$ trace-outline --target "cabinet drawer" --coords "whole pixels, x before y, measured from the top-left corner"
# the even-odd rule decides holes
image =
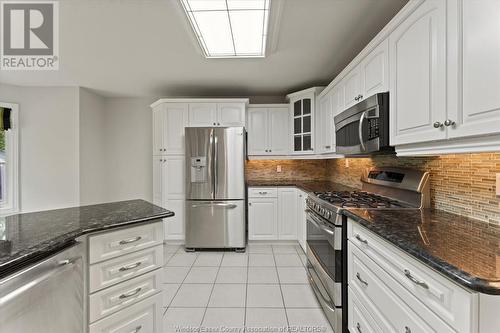
[[[89,300],[89,315],[91,323],[101,318],[109,315],[138,302],[161,291],[162,276],[162,272],[161,268],[145,274],[90,295]]]
[[[414,297],[424,304],[456,330],[466,332],[471,331],[473,324],[472,314],[475,307],[476,296],[423,265],[377,236],[355,222],[350,221],[351,228],[349,239],[361,251],[370,258],[398,283],[397,287],[410,293]]]
[[[117,231],[104,233],[89,237],[89,260],[90,264],[106,260],[129,253],[149,247],[162,244],[163,240],[163,227],[161,222],[159,222],[118,230]]]
[[[103,262],[91,265],[89,269],[89,288],[91,293],[110,286],[122,281],[129,279],[153,270],[162,267],[163,263],[163,246],[160,245],[116,258]]]
[[[127,308],[122,310],[94,323],[89,326],[89,333],[162,333],[162,301],[161,294],[150,297]]]
[[[364,305],[377,324],[381,327],[382,332],[410,332],[415,333],[420,332],[424,333],[437,332],[435,333],[456,332],[435,314],[417,300],[408,292],[403,289],[396,289],[398,283],[389,276],[374,262],[355,246],[351,242],[348,245],[348,283],[353,292],[359,297],[360,303]]]
[[[348,314],[348,328],[350,332],[356,333],[383,333],[370,315],[358,299],[356,295],[349,286],[348,291],[348,305],[349,309]]]
[[[254,187],[250,187],[248,190],[248,197],[252,198],[267,197],[272,197],[276,198],[278,195],[277,191],[278,192],[276,187],[264,187],[258,188]]]

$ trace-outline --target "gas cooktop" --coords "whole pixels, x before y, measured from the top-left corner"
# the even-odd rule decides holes
[[[342,191],[340,192],[314,192],[314,195],[318,198],[337,206],[344,208],[408,208],[409,205],[399,201],[373,193],[362,191],[346,192],[348,191]]]

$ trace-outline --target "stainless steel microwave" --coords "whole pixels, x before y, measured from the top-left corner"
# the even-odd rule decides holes
[[[394,153],[394,148],[389,145],[389,92],[376,94],[358,103],[334,117],[336,136],[336,152],[345,155],[367,155],[379,153]]]

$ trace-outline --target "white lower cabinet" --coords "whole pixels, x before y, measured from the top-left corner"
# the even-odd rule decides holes
[[[306,227],[306,201],[308,194],[300,189],[297,189],[297,212],[296,210],[297,218],[297,238],[300,245],[305,253],[306,249],[306,236],[307,238],[306,232],[307,228]]]
[[[162,319],[163,245],[157,242],[157,237],[148,237],[148,230],[157,230],[162,228],[162,221],[146,224],[139,227],[121,228],[117,230],[89,236],[89,266],[87,274],[88,278],[88,320],[90,333],[127,333],[131,332],[162,333]],[[94,258],[102,258],[102,253],[112,253],[112,258],[96,262]],[[128,248],[112,248],[117,244],[122,244]],[[138,244],[138,250],[133,253],[133,244]]]
[[[298,240],[305,249],[305,200],[308,194],[295,187],[248,187],[248,220],[249,240]]]
[[[175,215],[169,218],[164,220],[164,240],[185,240],[185,199],[167,199],[164,206],[175,213]]]
[[[367,332],[479,332],[477,319],[478,303],[478,295],[459,286],[412,258],[408,255],[350,219],[348,225],[348,269],[349,325],[350,329],[370,325],[370,329],[360,331]],[[480,332],[494,332],[490,329]]]

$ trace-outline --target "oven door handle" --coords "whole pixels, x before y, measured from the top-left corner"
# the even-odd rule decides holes
[[[334,231],[329,229],[325,226],[319,221],[310,213],[309,212],[308,217],[309,217],[311,222],[319,229],[332,236],[334,235]]]
[[[358,133],[360,142],[360,144],[362,151],[366,151],[366,148],[364,143],[363,132],[363,123],[365,119],[366,115],[366,111],[362,113],[360,118],[359,121]]]

